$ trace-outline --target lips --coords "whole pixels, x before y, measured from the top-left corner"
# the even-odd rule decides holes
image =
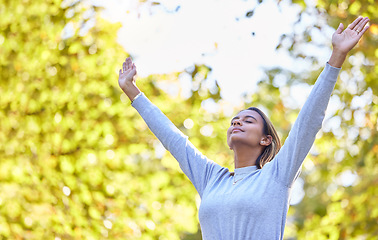
[[[239,132],[243,132],[242,129],[238,128],[234,128],[232,131],[232,133]]]

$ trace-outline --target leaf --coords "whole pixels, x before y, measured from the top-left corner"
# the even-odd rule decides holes
[[[254,12],[254,10],[250,10],[252,11],[248,11],[246,14],[246,18],[247,17],[249,18],[253,16]]]

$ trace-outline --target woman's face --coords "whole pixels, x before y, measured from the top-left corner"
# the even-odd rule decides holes
[[[264,124],[262,117],[255,111],[251,110],[243,110],[238,114],[231,120],[231,124],[227,132],[227,142],[230,148],[232,149],[238,144],[246,145],[251,147],[255,147],[261,145],[261,141],[264,141],[265,136],[263,132]]]

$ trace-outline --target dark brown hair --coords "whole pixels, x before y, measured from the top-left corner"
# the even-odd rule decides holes
[[[263,134],[272,136],[272,141],[270,145],[265,147],[265,148],[261,154],[256,161],[256,165],[259,169],[263,167],[264,165],[272,160],[279,151],[281,147],[281,142],[277,133],[272,123],[269,119],[261,110],[256,107],[251,107],[245,110],[251,110],[256,112],[262,117],[264,125],[263,130]]]

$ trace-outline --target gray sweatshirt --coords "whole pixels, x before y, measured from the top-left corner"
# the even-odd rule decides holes
[[[332,67],[327,63],[324,70],[320,75],[280,151],[273,160],[260,169],[255,166],[234,169],[236,173],[232,176],[227,168],[222,167],[199,152],[182,132],[154,105],[142,94],[131,104],[140,114],[150,129],[166,148],[178,161],[182,170],[194,185],[201,198],[201,204],[199,210],[199,218],[203,239],[208,240],[244,240],[249,239],[258,240],[267,239],[265,240],[283,239],[284,230],[289,204],[290,193],[294,182],[300,172],[301,165],[309,151],[322,124],[327,106],[338,76],[340,69]]]

